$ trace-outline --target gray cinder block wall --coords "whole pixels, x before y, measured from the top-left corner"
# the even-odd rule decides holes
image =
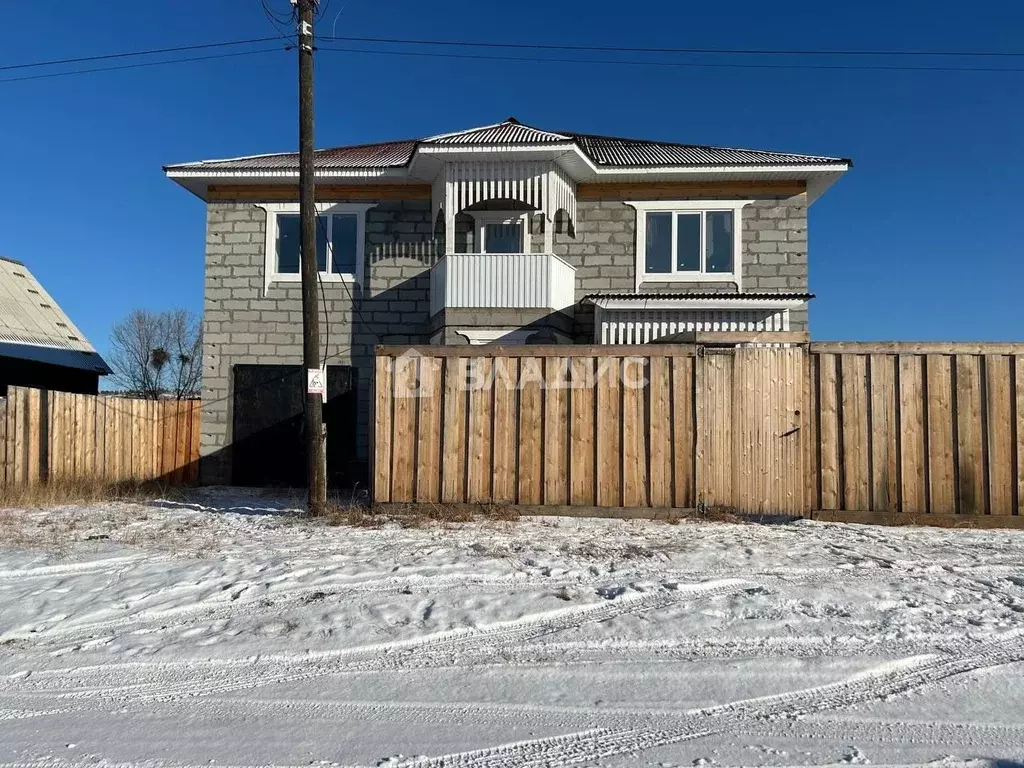
[[[299,283],[277,283],[264,292],[265,211],[250,202],[209,202],[207,212],[201,481],[206,484],[231,482],[232,367],[237,364],[302,364],[301,291]],[[427,343],[433,329],[430,323],[429,270],[443,250],[443,235],[439,235],[428,201],[384,201],[366,213],[365,286],[323,283],[327,320],[322,320],[321,342],[326,344],[330,364],[355,366],[358,387],[357,454],[365,459],[368,447],[372,355],[375,344]],[[618,200],[579,201],[576,221],[571,225],[562,218],[555,224],[554,251],[576,269],[576,298],[595,292],[634,290],[636,211]],[[743,291],[806,291],[808,286],[806,195],[760,199],[743,209]],[[674,283],[643,284],[647,291],[737,290],[734,284]],[[577,305],[574,330],[578,342],[592,339],[592,312]],[[459,251],[472,248],[472,220],[460,215],[457,230]],[[531,218],[533,250],[543,250],[543,217]],[[793,330],[807,329],[806,309],[790,313]],[[509,318],[497,311],[493,320],[499,326]]]
[[[237,364],[298,365],[302,362],[301,289],[299,283],[277,283],[264,290],[265,210],[247,202],[212,202],[208,204],[205,284],[201,483],[228,483],[231,477],[232,367]],[[331,282],[322,283],[327,320],[321,314],[321,344],[326,346],[328,364],[356,366],[358,409],[357,454],[365,459],[368,446],[369,391],[373,349],[377,343],[426,343],[422,334],[429,318],[429,272],[439,250],[430,221],[430,202],[415,201],[383,202],[366,213],[366,285],[362,287]]]

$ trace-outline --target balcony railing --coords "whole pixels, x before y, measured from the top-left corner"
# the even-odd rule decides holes
[[[575,302],[575,268],[554,254],[447,254],[435,264],[431,271],[431,313],[435,314],[446,308],[529,308],[563,310],[572,307]]]

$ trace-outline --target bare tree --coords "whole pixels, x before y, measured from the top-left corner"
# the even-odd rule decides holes
[[[195,313],[180,309],[155,313],[137,309],[115,324],[111,332],[111,347],[110,362],[117,381],[126,389],[141,396],[154,399],[166,396],[182,399],[195,396],[199,392],[201,373],[201,323]]]

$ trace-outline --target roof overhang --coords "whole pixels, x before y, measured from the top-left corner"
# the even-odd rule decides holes
[[[635,166],[616,166],[598,165],[573,141],[533,144],[417,144],[407,164],[381,167],[319,168],[316,172],[317,181],[353,184],[379,182],[434,182],[448,161],[478,161],[490,158],[517,161],[549,160],[558,164],[575,183],[596,182],[663,182],[756,180],[773,181],[806,181],[808,204],[815,200],[851,166],[850,161],[807,163]],[[208,166],[224,160],[165,166],[164,171],[169,178],[205,200],[209,184],[298,183],[298,168],[213,169]]]
[[[293,185],[298,184],[299,174],[298,169],[250,170],[212,170],[199,167],[179,167],[169,166],[164,169],[166,176],[194,194],[205,200],[209,186],[217,184],[270,184]],[[408,182],[417,183],[418,179],[411,178],[405,167],[388,168],[316,169],[315,179],[324,183],[365,184],[385,182],[398,184]]]
[[[86,351],[31,344],[0,342],[0,357],[4,357],[62,367],[83,370],[95,373],[99,375],[106,375],[112,373],[111,369],[99,354]]]

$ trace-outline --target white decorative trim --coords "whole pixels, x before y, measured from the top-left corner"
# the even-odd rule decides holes
[[[643,282],[687,282],[691,283],[710,282],[718,283],[725,282],[735,283],[738,290],[742,290],[743,253],[742,240],[742,210],[753,200],[682,200],[668,201],[658,200],[654,201],[623,201],[636,210],[636,242],[634,272],[635,276],[635,287],[638,292]],[[734,214],[733,229],[733,271],[729,273],[711,273],[698,271],[663,273],[646,273],[646,217],[647,213],[709,212],[730,211]],[[672,264],[674,269],[676,259],[676,248],[677,228],[673,221],[672,232]],[[701,241],[702,253],[705,246],[703,235]]]
[[[724,293],[722,298],[706,299],[692,299],[677,297],[656,298],[647,296],[639,297],[632,297],[628,295],[613,298],[609,297],[593,298],[586,300],[602,309],[615,310],[676,309],[752,309],[796,308],[805,304],[808,300],[803,298],[765,298],[749,299],[734,297]]]
[[[594,341],[600,344],[649,344],[663,339],[670,340],[678,334],[698,332],[784,332],[790,330],[790,307],[756,307],[748,306],[732,309],[720,307],[709,308],[661,308],[641,309],[636,307],[610,310],[598,308],[595,314]]]
[[[276,248],[277,234],[277,215],[282,214],[296,214],[300,212],[300,205],[296,202],[284,203],[255,203],[255,207],[262,208],[267,214],[265,230],[264,259],[264,296],[272,283],[301,282],[301,273],[278,273]],[[379,203],[343,203],[321,202],[316,204],[317,214],[356,214],[356,273],[342,274],[322,270],[319,274],[322,282],[348,282],[363,283],[365,264],[365,213]],[[328,242],[328,250],[332,245]],[[327,264],[332,261],[328,257]]]
[[[491,328],[456,328],[455,332],[468,340],[471,345],[482,345],[500,342],[504,344],[524,344],[531,336],[540,331],[540,329],[532,328],[507,329]],[[559,332],[552,330],[556,343],[571,343],[571,339]]]
[[[483,328],[459,328],[454,331],[467,339],[470,345],[484,345],[501,341],[508,344],[522,344],[534,331],[530,329],[505,329]]]

